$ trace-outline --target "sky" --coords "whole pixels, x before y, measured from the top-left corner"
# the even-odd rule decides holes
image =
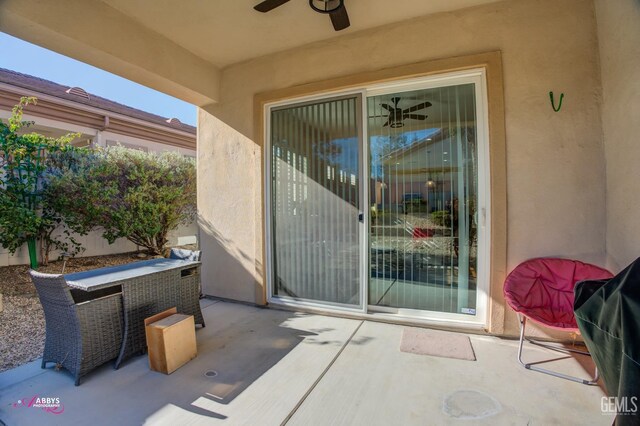
[[[52,81],[61,85],[81,87],[88,92],[128,106],[169,118],[177,118],[185,124],[196,125],[196,107],[183,101],[89,65],[0,32],[0,67]]]

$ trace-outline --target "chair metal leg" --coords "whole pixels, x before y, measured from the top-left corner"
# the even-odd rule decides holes
[[[594,377],[587,379],[585,379],[573,376],[542,368],[537,366],[532,363],[525,363],[522,359],[523,346],[526,339],[525,337],[526,321],[526,317],[522,315],[518,314],[520,325],[520,335],[518,353],[517,358],[519,363],[527,369],[539,372],[561,378],[571,381],[587,385],[593,385],[597,383],[599,376],[598,370],[596,366]],[[577,353],[585,355],[589,355],[588,352],[565,348],[560,348],[538,342],[529,339],[530,343],[538,345],[553,350],[566,353],[569,352]]]

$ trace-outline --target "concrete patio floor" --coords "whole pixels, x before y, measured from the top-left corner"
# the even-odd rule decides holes
[[[0,374],[0,419],[7,425],[177,425],[223,424],[234,425],[432,425],[449,424],[524,425],[541,424],[611,425],[613,418],[600,412],[602,392],[598,387],[581,385],[523,369],[516,361],[517,342],[486,336],[469,335],[478,361],[469,361],[405,353],[399,350],[403,326],[254,307],[205,299],[203,312],[208,327],[197,330],[198,357],[169,376],[149,371],[146,357],[139,356],[128,361],[117,371],[106,365],[87,376],[79,387],[75,387],[69,373],[48,368],[42,371],[37,361]],[[17,400],[35,396],[59,398],[64,407],[63,414],[51,414],[40,409],[12,406]],[[557,363],[566,373],[586,374],[575,359],[568,359]],[[540,349],[531,349],[533,358],[548,355]],[[213,377],[206,377],[206,371],[216,371]]]

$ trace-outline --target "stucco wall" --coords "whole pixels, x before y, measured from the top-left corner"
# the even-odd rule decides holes
[[[95,137],[93,140],[95,145],[103,146],[107,146],[120,143],[125,146],[125,144],[133,145],[135,147],[139,147],[146,148],[147,152],[154,152],[158,153],[167,152],[176,152],[189,157],[196,158],[196,150],[179,147],[134,137],[130,137],[107,131],[99,132],[99,137]]]
[[[255,289],[261,285],[262,239],[261,178],[260,147],[254,143],[253,97],[256,93],[422,61],[497,50],[502,51],[506,116],[508,212],[508,270],[529,257],[556,255],[576,258],[603,264],[605,248],[605,175],[599,105],[600,91],[597,36],[593,4],[590,0],[511,0],[447,13],[432,15],[340,37],[232,66],[222,70],[221,103],[207,110],[200,110],[198,152],[201,219],[209,229],[201,228],[203,249],[208,247],[222,257],[205,265],[203,272],[205,291],[210,294],[255,302]],[[559,114],[552,111],[548,97],[549,90],[565,93],[564,106]],[[506,334],[515,334],[517,327],[514,315],[506,317]],[[236,264],[249,273],[236,275]],[[495,299],[502,299],[502,294],[492,294]]]
[[[101,235],[100,231],[94,231],[85,236],[74,235],[74,238],[81,243],[85,251],[77,256],[82,257],[98,256],[136,251],[139,248],[134,244],[123,238],[116,240],[113,244],[109,244]],[[196,243],[198,239],[198,228],[196,223],[181,226],[177,229],[169,233],[168,240],[169,238],[168,246],[176,246]],[[0,246],[0,267],[11,265],[20,265],[29,263],[29,257],[26,245],[25,245],[13,255],[7,250]],[[57,250],[53,250],[50,254],[50,259],[55,260],[59,258],[61,251]]]
[[[607,234],[606,241],[609,267],[613,270],[617,270],[625,266],[640,255],[640,224],[637,213],[640,209],[640,192],[638,188],[638,169],[640,162],[640,51],[640,0],[598,0],[595,2],[601,62],[602,87],[603,93],[602,118],[606,163],[607,189]]]
[[[200,234],[200,246],[203,252],[202,281],[204,294],[255,303],[257,289],[261,286],[262,279],[259,270],[262,262],[258,245],[262,244],[261,231],[260,172],[260,153],[256,145],[248,138],[208,113],[200,110],[198,120],[198,202]]]

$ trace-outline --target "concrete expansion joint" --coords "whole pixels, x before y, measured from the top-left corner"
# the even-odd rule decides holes
[[[283,421],[282,420],[281,426],[286,425],[293,416],[302,405],[307,398],[313,391],[327,373],[331,368],[336,361],[341,355],[344,350],[350,343],[361,327],[365,321],[362,319],[358,325],[336,354],[331,361],[316,380],[302,397],[296,405]]]

